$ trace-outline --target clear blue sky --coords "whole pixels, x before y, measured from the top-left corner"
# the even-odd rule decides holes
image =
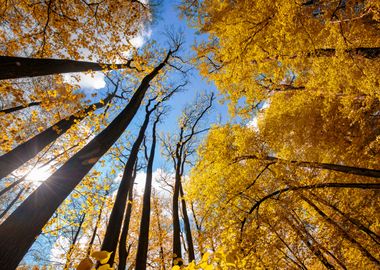
[[[227,105],[222,105],[218,102],[219,98],[218,93],[213,83],[208,83],[205,79],[201,77],[195,68],[188,77],[189,83],[186,87],[187,91],[176,94],[167,103],[171,108],[169,112],[165,117],[164,121],[159,125],[159,132],[177,131],[177,120],[181,113],[182,108],[188,103],[192,102],[198,92],[206,91],[210,92],[211,91],[215,92],[217,98],[214,103],[212,110],[208,117],[208,121],[210,124],[215,122],[220,116],[222,122],[226,122],[228,118],[228,112]],[[168,0],[164,0],[158,8],[158,13],[151,28],[152,32],[152,36],[150,38],[157,41],[159,45],[166,47],[167,39],[163,33],[166,28],[174,28],[182,31],[184,35],[185,43],[182,49],[183,56],[195,55],[191,48],[195,40],[199,40],[205,37],[197,34],[196,30],[189,27],[184,19],[179,19],[179,12],[177,9],[178,1]],[[162,166],[166,162],[160,156],[159,149],[157,149],[154,170]],[[139,125],[137,121],[141,122],[143,116],[139,114],[133,126]]]

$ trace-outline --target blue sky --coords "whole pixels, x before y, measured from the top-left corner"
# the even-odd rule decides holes
[[[177,129],[177,120],[181,113],[183,107],[187,104],[192,102],[197,94],[198,93],[204,91],[210,92],[212,91],[216,94],[217,98],[214,103],[214,105],[208,117],[208,121],[210,124],[215,122],[220,117],[222,122],[226,122],[228,118],[228,112],[227,105],[223,105],[218,102],[219,98],[216,88],[213,83],[207,82],[204,78],[199,75],[198,71],[195,68],[188,77],[189,83],[186,87],[186,91],[174,95],[166,104],[170,106],[170,110],[166,116],[164,121],[159,125],[159,132],[175,132]],[[152,34],[150,38],[156,41],[160,46],[164,47],[167,43],[167,39],[163,33],[166,28],[172,28],[182,31],[184,35],[185,42],[182,48],[182,55],[187,56],[195,54],[191,47],[196,39],[199,40],[205,37],[197,33],[196,30],[189,27],[184,19],[179,19],[179,12],[177,9],[178,1],[164,0],[158,8],[158,13],[151,28]],[[166,161],[162,159],[159,153],[159,149],[157,149],[154,170],[162,166]],[[141,124],[136,122],[141,122],[141,112],[132,125],[134,127]],[[170,79],[175,81],[175,77]]]

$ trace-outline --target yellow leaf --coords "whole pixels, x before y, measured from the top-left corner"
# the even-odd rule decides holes
[[[93,266],[93,262],[88,258],[86,258],[82,260],[79,264],[76,269],[79,270],[91,270],[92,266]]]
[[[107,263],[112,253],[113,252],[101,251],[96,251],[91,254],[92,257],[99,261],[100,261],[101,264],[103,264]]]
[[[105,264],[97,268],[97,270],[112,270],[115,268],[111,268],[109,264]]]

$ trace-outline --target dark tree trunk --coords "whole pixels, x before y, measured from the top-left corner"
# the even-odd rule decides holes
[[[194,246],[193,241],[190,223],[187,211],[186,202],[184,198],[184,193],[182,185],[182,183],[180,183],[180,192],[181,200],[182,210],[184,221],[184,223],[186,238],[188,249],[189,263],[195,260]]]
[[[90,62],[69,60],[60,59],[38,58],[10,57],[12,56],[0,56],[0,80],[28,77],[32,77],[50,75],[55,74],[91,71],[111,70],[111,68],[119,69],[132,68],[130,67],[131,60],[124,64],[118,64],[114,65]]]
[[[119,261],[118,270],[125,270],[126,268],[126,263],[128,256],[129,251],[127,248],[127,239],[129,228],[130,221],[132,213],[133,195],[133,184],[136,177],[137,171],[136,165],[135,164],[135,169],[132,178],[132,184],[130,187],[128,194],[128,198],[127,207],[124,219],[123,227],[121,233],[119,244]],[[137,165],[137,160],[136,163]]]
[[[12,189],[25,180],[25,177],[23,177],[19,179],[11,184],[0,191],[0,197],[7,192]]]
[[[6,114],[21,110],[25,108],[28,108],[34,106],[38,106],[42,103],[40,102],[32,102],[28,104],[27,104],[14,107],[6,109],[0,110],[0,117],[2,113]]]
[[[112,210],[109,221],[106,231],[101,250],[105,250],[112,253],[108,262],[111,266],[113,265],[117,246],[121,229],[127,200],[128,192],[133,186],[133,174],[135,165],[138,157],[138,153],[146,131],[149,121],[150,113],[147,113],[144,120],[143,124],[140,129],[138,136],[135,141],[132,147],[129,157],[125,166],[123,174]]]
[[[33,158],[48,145],[56,140],[75,124],[76,122],[80,121],[86,117],[88,113],[100,108],[104,107],[110,100],[112,96],[108,96],[104,102],[95,103],[89,106],[83,110],[79,111],[67,118],[61,120],[52,126],[25,142],[19,145],[15,148],[9,152],[1,156],[0,157],[0,179],[5,177],[28,161]]]
[[[354,218],[352,218],[349,214],[345,213],[336,206],[332,204],[321,198],[315,194],[312,194],[313,197],[320,202],[325,205],[331,208],[335,211],[339,213],[346,221],[348,221],[354,225],[360,230],[367,234],[377,245],[380,245],[380,236],[373,231],[368,227],[364,225],[358,220]]]
[[[71,257],[73,251],[78,239],[80,232],[82,228],[83,223],[85,219],[86,214],[83,214],[80,221],[79,225],[75,233],[73,240],[71,244],[68,253],[67,251],[66,261],[63,269],[65,270],[69,269]]]
[[[159,120],[159,116],[153,124],[152,139],[152,143],[147,168],[147,172],[146,181],[143,198],[143,206],[140,227],[137,252],[136,259],[136,269],[142,270],[146,270],[147,261],[147,257],[149,241],[150,214],[151,208],[151,197],[152,183],[153,165],[155,153],[156,145],[156,126]]]
[[[287,160],[269,156],[262,158],[258,157],[254,155],[246,155],[244,156],[240,156],[234,159],[235,162],[238,161],[250,159],[263,160],[275,162],[281,162],[293,164],[297,166],[303,167],[323,169],[340,172],[348,174],[357,175],[376,178],[380,178],[380,170],[363,168],[350,166],[327,163],[311,162],[305,161]]]
[[[380,56],[380,47],[357,47],[359,48],[354,48],[345,50],[346,53],[359,55],[365,58],[372,59],[379,58]],[[336,52],[336,48],[325,48],[323,49],[317,49],[313,52],[308,54],[308,56],[327,57],[334,56]]]
[[[45,225],[59,206],[97,162],[115,142],[129,125],[136,113],[152,80],[166,64],[173,51],[169,51],[164,61],[159,64],[152,72],[145,76],[129,103],[117,117],[99,134],[82,149],[73,156],[26,199],[0,227],[0,265],[7,270],[15,269],[37,237]]]
[[[20,197],[25,190],[25,187],[23,187],[23,189],[22,187],[16,196],[9,204],[6,208],[0,215],[0,221],[3,218],[14,205]]]
[[[179,208],[179,201],[180,179],[180,164],[177,164],[176,168],[175,177],[175,181],[173,197],[173,207],[172,211],[173,227],[173,266],[177,261],[177,264],[181,265],[182,263],[181,259],[182,257],[181,243],[180,232]],[[179,261],[177,260],[175,259],[179,259]]]
[[[365,248],[354,238],[348,233],[338,224],[333,220],[326,214],[316,205],[309,199],[305,196],[302,196],[302,199],[308,203],[320,216],[324,218],[324,220],[334,227],[346,240],[352,243],[355,247],[359,249],[363,256],[367,257],[370,261],[376,265],[376,267],[380,267],[380,262]]]
[[[302,186],[292,186],[277,190],[263,197],[255,202],[251,208],[248,213],[249,215],[253,213],[263,202],[276,196],[278,196],[278,200],[281,194],[286,193],[290,191],[307,190],[319,189],[330,188],[338,188],[361,189],[380,189],[380,183],[321,183],[317,184]],[[248,218],[244,217],[241,223],[241,235],[240,237],[242,241],[242,236],[244,228],[247,219]]]

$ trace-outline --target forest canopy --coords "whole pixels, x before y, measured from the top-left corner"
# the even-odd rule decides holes
[[[347,0],[244,1],[210,0],[153,1],[143,0],[120,1],[104,0],[0,0],[0,269],[156,270],[236,269],[380,269],[380,2],[376,0],[355,1]]]

